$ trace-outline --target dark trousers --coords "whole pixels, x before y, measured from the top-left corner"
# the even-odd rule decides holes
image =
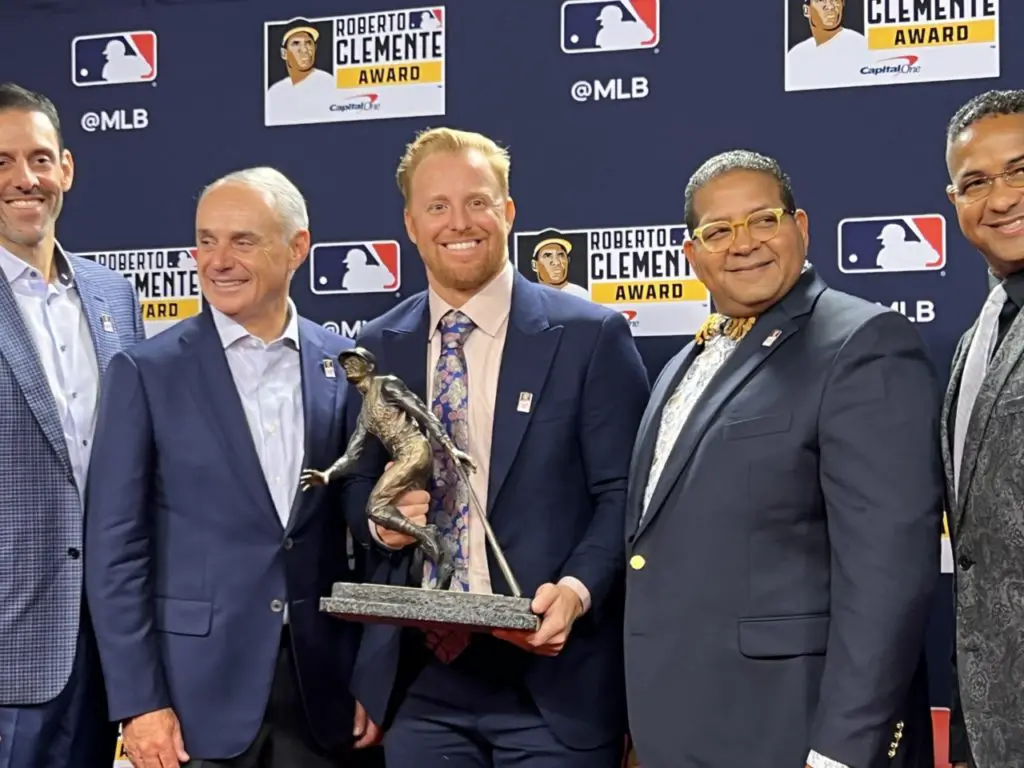
[[[83,609],[75,658],[67,684],[60,694],[51,701],[35,706],[0,707],[0,768],[111,768],[114,762],[117,738],[117,725],[108,721],[108,710],[100,663],[87,614]]]
[[[402,671],[408,686],[383,741],[387,768],[620,768],[623,756],[623,740],[617,737],[614,742],[595,750],[574,750],[560,742],[545,722],[523,683],[525,656],[511,645],[487,636],[478,636],[466,651],[450,665],[443,664],[409,633],[409,642],[404,643]]]
[[[282,645],[279,652],[267,710],[254,742],[242,753],[234,758],[223,760],[192,759],[183,768],[370,768],[378,763],[372,762],[373,756],[362,751],[342,750],[332,753],[324,751],[315,740],[306,719],[289,642],[290,633],[286,631],[282,633]],[[337,727],[351,733],[352,723],[338,723]],[[348,691],[338,691],[339,695],[348,695]]]

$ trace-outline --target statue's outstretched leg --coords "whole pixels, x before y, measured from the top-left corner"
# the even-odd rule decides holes
[[[432,464],[429,444],[424,439],[423,446],[410,446],[407,454],[400,457],[385,471],[376,484],[368,502],[367,513],[371,521],[383,528],[413,537],[424,556],[436,565],[437,589],[447,589],[454,573],[454,565],[439,530],[432,523],[422,526],[407,519],[393,502],[398,496],[410,489],[425,489]]]

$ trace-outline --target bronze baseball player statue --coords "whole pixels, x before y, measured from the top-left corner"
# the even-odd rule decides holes
[[[437,527],[432,524],[421,526],[406,518],[395,505],[395,500],[410,490],[426,490],[433,470],[433,451],[431,439],[443,448],[461,470],[476,471],[476,466],[471,457],[456,447],[440,422],[417,395],[395,376],[377,374],[375,357],[368,350],[357,347],[341,352],[339,360],[348,380],[362,395],[363,403],[357,423],[344,454],[325,471],[306,469],[301,474],[301,487],[304,491],[316,485],[326,485],[352,470],[362,453],[367,434],[378,438],[394,460],[376,483],[369,498],[367,512],[369,519],[384,528],[414,537],[421,552],[437,566],[437,589],[448,589],[454,570],[452,558]]]

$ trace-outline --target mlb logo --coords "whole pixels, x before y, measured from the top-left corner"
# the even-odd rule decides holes
[[[321,295],[382,293],[397,291],[401,286],[400,263],[400,249],[398,241],[378,241],[354,242],[324,243],[312,245],[310,256],[310,270],[311,292]]]
[[[936,214],[890,217],[871,217],[843,219],[838,226],[838,264],[840,271],[847,274],[920,272],[942,270],[946,265],[946,228],[944,216]]]
[[[157,76],[157,37],[154,31],[136,31],[82,36],[72,39],[72,83],[79,87],[148,82],[155,81]]]
[[[409,13],[409,24],[410,28],[422,31],[436,31],[442,29],[444,10],[443,6],[427,10],[417,11],[413,11]]]
[[[561,9],[561,45],[563,52],[570,54],[620,50],[642,50],[656,47],[660,40],[660,17],[659,0],[564,0]]]

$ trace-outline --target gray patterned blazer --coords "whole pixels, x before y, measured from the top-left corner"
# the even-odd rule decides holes
[[[956,400],[974,327],[965,332],[956,350],[942,416],[942,445],[947,481],[947,507],[953,551],[956,628],[952,711],[950,729],[950,759],[954,762],[967,761],[972,752],[974,768],[1024,768],[1024,364],[1024,312],[1019,313],[996,352],[976,402],[964,448],[959,499],[953,496],[952,442]]]
[[[22,706],[45,702],[56,696],[67,683],[74,658],[82,603],[82,566],[83,510],[57,409],[37,353],[8,282],[0,272],[0,501],[0,706]],[[101,378],[112,355],[145,336],[138,301],[131,284],[118,274],[89,260],[70,257],[75,273],[75,284],[91,330]],[[113,322],[103,323],[104,314]]]

